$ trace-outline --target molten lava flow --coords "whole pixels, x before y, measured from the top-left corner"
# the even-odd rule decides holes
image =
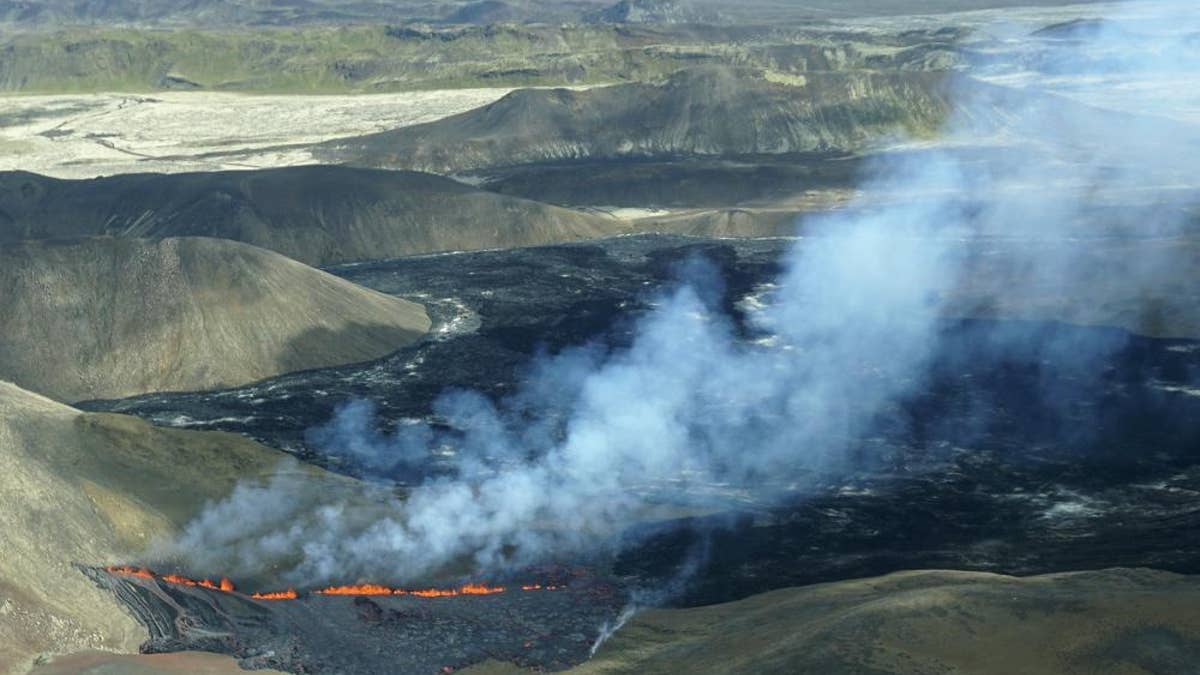
[[[460,594],[457,590],[449,589],[420,589],[416,590],[405,590],[399,594],[404,594],[427,598],[446,597],[452,597]]]
[[[290,600],[298,598],[298,594],[294,589],[290,588],[285,591],[255,593],[250,596],[251,598],[261,600]]]
[[[311,592],[316,595],[339,596],[367,596],[406,595],[425,598],[453,597],[463,595],[489,595],[507,592],[507,588],[503,586],[492,586],[482,583],[468,583],[456,588],[401,589],[375,584],[364,584],[333,586]],[[221,577],[218,583],[208,579],[196,580],[177,574],[159,575],[146,567],[122,566],[112,566],[104,568],[109,574],[149,579],[176,585],[197,587],[229,593],[235,593],[234,584],[226,577]],[[259,600],[296,600],[300,595],[294,588],[284,591],[252,593],[249,597]],[[563,586],[535,584],[520,585],[521,591],[559,590]]]
[[[161,580],[172,584],[188,586],[197,586],[213,590],[217,590],[227,592],[233,592],[234,588],[233,584],[228,578],[222,577],[218,583],[208,579],[195,580],[175,574],[162,575]]]
[[[503,586],[492,587],[482,584],[466,584],[459,589],[462,594],[467,595],[490,595],[504,592],[506,590]]]
[[[154,572],[144,567],[140,568],[128,566],[111,566],[104,569],[111,574],[126,576],[130,576],[151,579],[155,578]]]
[[[471,583],[462,586],[456,589],[402,589],[373,584],[332,586],[314,592],[320,595],[342,595],[365,596],[396,595],[409,595],[428,598],[443,597],[451,597],[461,595],[488,595],[505,592],[505,587]]]
[[[396,590],[385,586],[372,584],[363,584],[361,585],[333,586],[321,590],[315,591],[316,594],[325,595],[354,595],[358,596],[389,595],[397,594]]]
[[[235,591],[233,583],[226,577],[222,577],[218,583],[208,579],[196,580],[177,574],[158,575],[150,569],[143,567],[121,566],[112,566],[104,568],[110,574],[157,580],[175,585],[194,586],[231,593]]]

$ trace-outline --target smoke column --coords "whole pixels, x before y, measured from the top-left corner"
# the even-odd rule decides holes
[[[437,412],[456,428],[449,434],[418,425],[387,436],[376,431],[369,403],[351,402],[310,438],[378,469],[420,461],[435,446],[457,448],[458,475],[429,482],[400,499],[384,489],[355,499],[317,499],[283,478],[269,485],[244,485],[188,527],[173,549],[197,566],[250,575],[284,559],[291,581],[312,583],[355,576],[398,581],[416,578],[468,559],[480,571],[527,563],[549,554],[600,546],[647,510],[646,496],[719,484],[752,489],[760,498],[804,493],[815,475],[847,468],[873,422],[925,383],[930,361],[938,353],[940,317],[985,306],[999,313],[1048,289],[1091,287],[1096,263],[1075,241],[1096,213],[1095,195],[1131,196],[1192,173],[1184,123],[1103,111],[1030,89],[1000,88],[962,77],[953,81],[959,106],[946,128],[946,150],[881,154],[864,182],[864,201],[839,212],[811,217],[753,323],[767,338],[741,341],[715,301],[722,294],[719,278],[701,262],[685,266],[680,285],[659,297],[656,308],[639,320],[632,345],[617,351],[586,345],[536,362],[519,394],[497,403],[473,392],[450,392],[437,403]],[[1098,67],[1094,55],[1105,55],[1106,76],[1198,63],[1194,42],[1147,53],[1144,34],[1100,25],[1069,49],[1083,61],[1054,61],[1057,77]],[[1134,299],[1176,262],[1161,247],[1147,246],[1120,268],[1119,286]],[[1009,270],[1001,288],[970,272],[995,252]],[[1134,223],[1110,213],[1112,227],[1145,227],[1145,210]],[[1058,350],[1096,356],[1096,347],[1056,344]],[[1170,230],[1174,216],[1165,208],[1152,225]],[[960,151],[966,144],[990,149],[984,156]],[[1020,339],[999,329],[995,343]],[[1174,19],[1193,13],[1180,6]]]

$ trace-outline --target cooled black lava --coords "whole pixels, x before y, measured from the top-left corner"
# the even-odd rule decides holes
[[[999,323],[955,320],[942,326],[939,354],[923,392],[883,412],[844,471],[816,479],[817,486],[784,506],[760,507],[700,521],[682,521],[631,532],[625,553],[614,563],[616,572],[646,579],[675,576],[689,562],[704,561],[678,602],[689,604],[731,599],[775,587],[876,574],[903,568],[944,567],[1026,573],[1123,565],[1139,565],[1200,573],[1200,343],[1149,339],[1110,329],[1027,323],[1003,324],[1011,338],[1001,350],[990,339]],[[630,338],[630,320],[648,308],[658,290],[674,278],[679,262],[698,252],[716,263],[726,284],[726,310],[740,321],[738,301],[775,277],[787,241],[712,241],[642,235],[585,244],[416,258],[336,268],[333,272],[364,285],[424,302],[445,331],[376,363],[293,374],[235,390],[193,394],[162,394],[83,405],[88,409],[132,413],[162,424],[224,429],[249,435],[335,469],[354,471],[304,444],[304,430],[327,421],[336,405],[358,396],[377,401],[384,419],[427,418],[436,395],[453,386],[476,389],[496,398],[513,391],[532,355],[596,339],[618,346]]]

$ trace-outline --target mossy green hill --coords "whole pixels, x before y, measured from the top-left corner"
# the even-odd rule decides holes
[[[917,32],[898,36],[785,27],[740,27],[596,25],[509,25],[447,27],[364,25],[236,28],[215,29],[189,28],[162,29],[111,27],[66,28],[52,31],[14,31],[0,36],[0,92],[45,93],[118,91],[139,92],[180,89],[284,93],[362,93],[467,87],[550,86],[638,81],[664,77],[680,69],[705,64],[748,65],[794,73],[830,70],[886,68],[910,62],[914,49],[952,50],[945,36]]]

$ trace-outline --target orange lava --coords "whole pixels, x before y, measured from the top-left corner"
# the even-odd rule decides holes
[[[393,588],[381,585],[369,584],[334,586],[315,591],[316,594],[325,595],[379,596],[386,595],[409,595],[426,598],[447,597],[462,595],[488,595],[505,592],[506,588],[501,586],[489,586],[484,584],[470,583],[454,589],[411,589]]]
[[[466,584],[459,589],[462,594],[467,595],[490,595],[504,592],[506,589],[502,586],[491,587],[483,584]]]
[[[231,593],[235,591],[233,583],[227,578],[223,577],[217,582],[207,579],[196,580],[177,574],[158,575],[150,569],[143,567],[121,566],[111,566],[104,569],[111,574],[149,579],[156,579],[171,584],[187,586],[197,586],[209,589]]]
[[[151,579],[155,578],[154,572],[146,568],[142,567],[141,568],[128,566],[113,566],[104,568],[106,571],[112,574],[137,577]]]
[[[325,595],[344,595],[367,596],[390,595],[396,594],[395,589],[380,585],[370,584],[363,584],[361,585],[331,586],[321,590],[315,591],[316,594]]]
[[[294,589],[290,588],[285,591],[271,592],[255,593],[250,596],[251,598],[261,600],[290,600],[298,598],[298,594]]]
[[[407,595],[425,598],[453,597],[463,595],[489,595],[507,592],[507,588],[503,586],[492,586],[482,583],[468,583],[456,588],[403,589],[374,584],[363,584],[332,586],[311,592],[316,595],[339,596],[380,596]],[[112,566],[104,568],[109,574],[149,579],[177,585],[202,587],[207,589],[229,593],[236,593],[234,585],[226,576],[216,582],[206,579],[197,580],[176,574],[159,575],[146,567],[122,566]],[[252,593],[249,597],[258,600],[296,600],[301,595],[293,588],[282,591]],[[521,591],[558,590],[562,586],[535,584],[520,585]]]
[[[410,595],[427,598],[448,597],[459,595],[458,590],[448,589],[420,589],[416,590],[403,590],[397,594]]]
[[[188,586],[197,586],[206,588],[212,590],[217,590],[227,592],[233,592],[234,588],[232,582],[227,578],[222,578],[218,583],[208,579],[194,580],[184,576],[175,574],[162,575],[161,580],[172,584]]]

